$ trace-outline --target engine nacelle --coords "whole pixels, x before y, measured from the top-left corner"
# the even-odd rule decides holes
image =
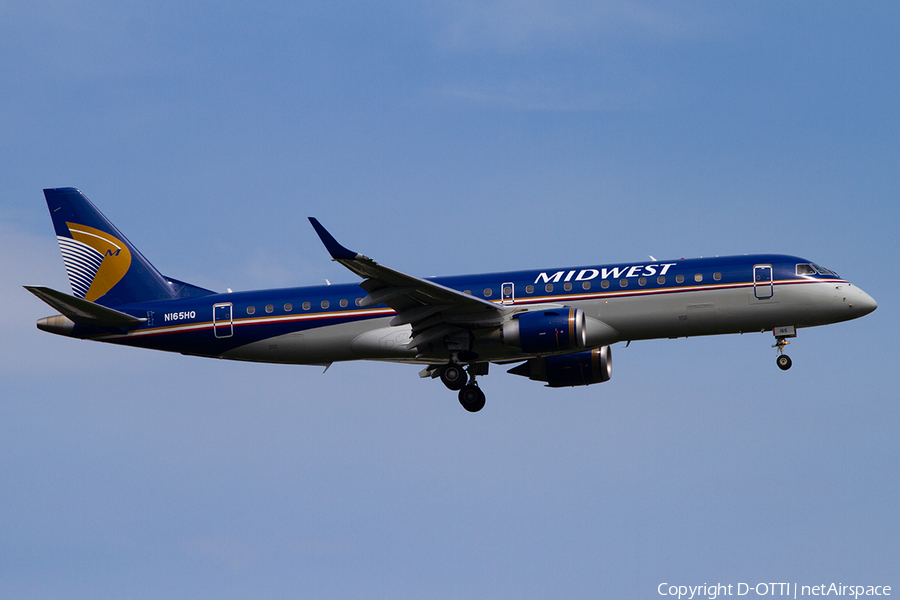
[[[523,313],[503,325],[503,340],[505,344],[519,348],[528,353],[556,352],[584,348],[586,344],[585,314],[581,309],[564,307],[563,308],[532,311]]]
[[[530,359],[526,362],[508,371],[510,373],[525,376],[532,380],[547,382],[549,387],[565,387],[587,385],[608,381],[611,377],[612,365],[611,348],[607,345],[589,351]]]

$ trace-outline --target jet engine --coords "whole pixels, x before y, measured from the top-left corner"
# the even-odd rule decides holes
[[[568,307],[536,310],[518,314],[511,320],[503,324],[501,332],[503,343],[531,354],[546,354],[571,351],[611,344],[618,341],[618,333],[604,322],[586,316],[582,309]]]
[[[525,376],[532,380],[547,382],[549,387],[567,387],[593,384],[608,381],[611,376],[612,367],[611,348],[606,345],[592,350],[569,354],[534,358],[509,370],[509,373]]]
[[[564,307],[558,309],[540,310],[522,313],[502,326],[503,343],[519,348],[528,353],[556,352],[584,348],[586,344],[585,314],[581,309]]]

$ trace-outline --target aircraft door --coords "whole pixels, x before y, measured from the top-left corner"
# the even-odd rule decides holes
[[[227,338],[233,335],[232,303],[222,303],[213,305],[213,327],[215,338]]]
[[[753,268],[754,290],[754,294],[757,299],[768,299],[772,297],[774,288],[773,277],[773,269],[771,265],[755,265]]]
[[[502,284],[501,289],[501,304],[512,304],[514,301],[514,283],[508,282]]]

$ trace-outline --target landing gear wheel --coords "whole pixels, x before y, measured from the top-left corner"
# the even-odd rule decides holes
[[[448,389],[455,391],[461,390],[467,384],[468,377],[462,366],[456,363],[448,363],[442,367],[440,374],[440,379]]]
[[[465,410],[474,413],[479,411],[484,407],[486,399],[484,394],[477,385],[469,384],[462,388],[459,393],[459,401]]]
[[[782,354],[777,357],[776,361],[777,365],[781,370],[786,371],[791,368],[792,362],[789,356],[784,354]]]

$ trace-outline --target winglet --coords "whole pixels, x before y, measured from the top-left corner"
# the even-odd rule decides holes
[[[334,260],[345,259],[355,259],[359,256],[358,253],[352,251],[339,244],[331,234],[313,217],[309,217],[309,220],[328,251]]]

